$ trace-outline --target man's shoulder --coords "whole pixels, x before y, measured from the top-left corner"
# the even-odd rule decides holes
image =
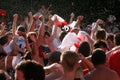
[[[119,76],[116,71],[110,69],[108,75],[107,75],[109,78],[109,80],[118,80],[119,78]]]
[[[116,47],[113,48],[113,49],[106,53],[107,57],[116,56],[120,56],[120,55],[117,54],[120,54],[120,46]]]
[[[118,76],[116,72],[112,70],[108,69],[103,71],[101,72],[102,71],[98,71],[98,73],[96,72],[92,72],[94,73],[90,72],[84,76],[85,80],[108,80],[106,79],[111,80],[117,80]]]
[[[114,56],[117,57],[115,58],[120,57],[120,49],[116,49],[118,50],[115,50],[111,52],[110,51],[110,56]]]

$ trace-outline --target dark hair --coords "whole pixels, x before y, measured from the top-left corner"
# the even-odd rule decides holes
[[[5,52],[1,51],[0,52],[0,58],[3,57],[5,57],[7,54]]]
[[[100,29],[102,30],[98,30],[96,33],[96,39],[99,40],[105,40],[106,38],[106,33],[104,29]]]
[[[105,52],[101,49],[95,49],[92,54],[91,60],[95,67],[96,66],[101,64],[105,64],[106,60],[106,56]]]
[[[67,33],[66,31],[61,31],[59,37],[59,38],[62,43],[62,39],[63,40]]]
[[[19,25],[17,29],[17,30],[22,32],[26,32],[26,30],[24,26],[23,25]]]
[[[8,39],[8,36],[4,35],[5,36],[1,36],[0,39],[0,43],[2,46],[7,43]]]
[[[108,34],[107,36],[107,40],[110,39],[112,41],[114,41],[114,35],[112,34]]]
[[[45,72],[43,68],[43,66],[42,66],[38,63],[36,61],[30,60],[23,60],[23,61],[19,63],[16,67],[16,70],[18,70],[22,71],[24,76],[25,80],[44,80],[45,78]]]
[[[60,59],[61,52],[59,51],[54,51],[50,53],[49,57],[49,61],[53,63],[59,63]]]
[[[97,40],[93,45],[95,49],[98,48],[102,48],[100,47],[104,48],[107,48],[107,45],[105,41],[101,40]]]
[[[28,51],[27,51],[23,57],[22,59],[27,60],[32,60],[32,55],[31,57],[32,53]]]
[[[120,33],[117,33],[114,38],[115,45],[118,45],[116,46],[120,45]]]
[[[49,27],[46,23],[45,26],[45,31],[49,31]]]
[[[37,33],[35,32],[28,32],[27,36],[29,44],[30,43],[32,43],[33,42],[30,37],[32,35],[37,38]]]
[[[44,32],[44,37],[47,36],[51,37],[50,36],[50,33],[48,32]]]
[[[84,55],[86,57],[88,57],[90,54],[90,46],[88,42],[84,41],[82,43],[81,41],[79,48],[78,49],[78,53],[80,53]]]

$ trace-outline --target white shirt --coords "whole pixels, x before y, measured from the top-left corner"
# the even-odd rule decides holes
[[[61,43],[58,39],[54,38],[53,43],[55,51],[56,49],[57,51],[58,47]]]
[[[8,54],[6,55],[10,55],[10,54],[12,51],[11,47],[12,43],[12,39],[7,46],[3,47],[4,51]]]
[[[17,39],[17,44],[20,48],[24,49],[26,45],[25,40],[26,39],[22,36],[19,36],[18,41]]]

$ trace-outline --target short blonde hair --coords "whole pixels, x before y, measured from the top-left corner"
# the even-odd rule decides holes
[[[65,70],[72,71],[73,70],[75,65],[77,64],[79,59],[77,54],[75,52],[71,51],[66,51],[62,53],[61,57],[61,61]]]

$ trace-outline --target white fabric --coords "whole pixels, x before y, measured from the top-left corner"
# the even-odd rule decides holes
[[[70,51],[74,51],[75,53],[76,49],[75,45],[74,44],[71,48],[70,46]]]
[[[77,21],[74,21],[70,24],[68,25],[73,29],[74,29],[76,22]]]
[[[113,15],[109,15],[108,20],[109,22],[113,23],[116,19],[117,18]]]
[[[11,47],[12,43],[12,39],[9,44],[7,46],[3,47],[4,51],[8,54],[6,55],[10,55],[10,54],[12,51]]]
[[[81,30],[80,27],[76,26],[75,26],[77,22],[75,21],[72,22],[72,23],[68,25],[71,29],[72,30],[77,28],[77,29]]]
[[[53,43],[55,51],[56,49],[57,51],[58,47],[61,43],[58,39],[54,38]]]
[[[58,20],[60,22],[64,22],[65,20],[63,18],[56,14],[54,14],[51,19],[54,21],[56,16]]]
[[[99,25],[97,27],[97,23],[93,22],[92,25],[92,30],[97,30],[95,31],[102,29]]]
[[[18,41],[17,39],[17,44],[20,48],[24,49],[26,45],[25,40],[26,39],[22,36],[19,36]]]
[[[14,55],[12,62],[12,66],[14,70],[16,66],[22,59],[23,58],[19,55],[15,56]]]
[[[57,28],[56,31],[57,29],[55,36],[56,34],[57,39],[58,38],[61,31],[61,28],[57,27]],[[54,35],[54,32],[53,32],[56,26],[54,25],[53,24],[52,31],[52,35]]]
[[[61,52],[70,50],[70,47],[73,45],[75,45],[73,44],[80,41],[78,39],[76,33],[72,32],[69,32],[64,38],[60,46],[58,47]]]
[[[87,37],[88,36],[90,35],[86,32],[84,31],[79,31],[77,37],[78,38],[82,41],[87,41],[88,40]]]

